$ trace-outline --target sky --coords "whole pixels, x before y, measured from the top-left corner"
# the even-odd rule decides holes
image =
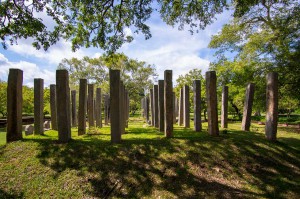
[[[150,27],[152,37],[146,41],[143,34],[133,34],[130,28],[126,29],[126,33],[132,35],[135,39],[130,43],[124,44],[117,52],[122,52],[131,58],[141,61],[145,61],[149,64],[154,65],[159,76],[158,79],[163,79],[164,70],[173,70],[173,83],[177,79],[179,75],[184,75],[190,70],[196,68],[201,69],[203,74],[208,70],[209,64],[213,59],[214,50],[207,47],[212,36],[221,30],[222,26],[231,20],[231,11],[225,11],[221,14],[217,15],[214,23],[198,33],[191,35],[187,28],[179,32],[178,27],[172,27],[165,24],[159,17],[158,13],[154,13],[147,23]],[[73,57],[80,58],[85,56],[96,57],[103,53],[102,49],[92,48],[82,48],[72,53],[70,41],[60,40],[57,44],[50,47],[47,51],[41,50],[36,50],[32,45],[32,39],[20,39],[17,45],[9,46],[7,50],[0,47],[0,80],[7,81],[9,68],[18,68],[23,70],[23,84],[29,86],[33,86],[33,82],[34,78],[40,78],[44,79],[45,87],[55,83],[55,71],[61,60],[65,58],[69,59]],[[49,19],[41,13],[41,17],[47,24]]]

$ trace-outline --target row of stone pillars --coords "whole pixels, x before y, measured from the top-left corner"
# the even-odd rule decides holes
[[[155,127],[158,127],[160,131],[164,131],[164,102],[165,102],[164,98],[165,94],[163,84],[164,86],[164,80],[159,80],[158,85],[154,85],[153,89],[150,89],[150,98],[146,97],[142,99],[142,105],[143,115],[146,119],[148,123]],[[266,137],[270,140],[276,140],[278,109],[278,75],[275,73],[270,73],[267,77],[267,110]],[[206,74],[206,94],[207,102],[208,124],[208,132],[212,135],[219,135],[217,100],[217,94],[216,87],[217,83],[215,71],[208,71]],[[187,85],[180,89],[179,103],[172,92],[173,100],[173,124],[175,119],[178,115],[178,125],[188,128],[190,127],[190,117],[189,86]],[[201,80],[194,80],[193,84],[194,100],[194,129],[197,133],[202,130],[201,117]],[[250,131],[251,116],[254,93],[254,84],[250,83],[247,87],[245,101],[242,124],[242,130],[246,131]],[[221,122],[221,128],[228,128],[228,86],[223,86],[222,91]],[[151,121],[149,122],[149,109],[151,112]],[[148,108],[150,103],[150,109]],[[176,107],[178,107],[176,112]]]
[[[52,129],[54,130],[58,130],[60,142],[68,142],[71,138],[71,125],[75,128],[78,124],[78,135],[82,135],[86,133],[86,115],[88,111],[89,127],[94,126],[96,120],[96,127],[102,127],[101,108],[102,101],[101,89],[97,87],[96,94],[96,98],[94,101],[93,92],[93,84],[87,85],[87,79],[80,79],[79,98],[79,105],[78,116],[76,109],[76,91],[71,91],[71,104],[70,100],[69,75],[67,70],[56,70],[56,84],[50,84],[50,105]],[[23,71],[18,69],[10,69],[8,78],[7,99],[7,108],[8,112],[7,123],[7,142],[22,139],[22,93]],[[44,83],[43,79],[34,79],[34,134],[44,134],[44,116],[43,112],[44,96],[43,97],[44,89]],[[109,105],[108,96],[105,96],[105,124],[108,124],[109,119],[108,116]]]

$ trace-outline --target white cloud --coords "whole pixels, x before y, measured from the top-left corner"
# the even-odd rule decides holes
[[[28,86],[33,87],[33,82],[34,78],[40,78],[44,79],[44,82],[45,86],[55,83],[55,73],[51,71],[45,69],[41,70],[36,64],[24,61],[14,62],[10,62],[4,55],[0,53],[0,79],[7,81],[9,70],[11,68],[17,68],[23,70],[23,84]]]

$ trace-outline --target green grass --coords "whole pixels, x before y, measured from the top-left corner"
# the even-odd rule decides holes
[[[164,138],[163,134],[152,127],[149,127],[138,118],[134,118],[130,123],[130,128],[126,130],[128,134],[122,135],[123,143],[115,145],[110,144],[109,127],[94,130],[90,134],[78,137],[76,133],[76,129],[72,129],[72,141],[67,144],[57,144],[57,131],[47,131],[44,136],[27,136],[21,141],[3,145],[0,149],[0,198],[300,198],[300,138],[299,129],[287,127],[278,127],[278,142],[270,143],[264,137],[264,126],[252,124],[250,133],[240,131],[240,123],[230,123],[226,134],[222,129],[219,137],[212,137],[207,134],[207,122],[203,127],[203,132],[198,133],[175,125],[174,138],[170,139]],[[0,135],[0,143],[4,143],[3,131]]]

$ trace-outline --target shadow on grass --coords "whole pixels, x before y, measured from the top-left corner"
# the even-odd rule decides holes
[[[23,193],[8,193],[5,191],[0,189],[0,198],[5,199],[15,199],[24,198]]]
[[[255,197],[280,198],[299,196],[300,174],[300,140],[289,138],[280,138],[279,142],[273,143],[267,142],[261,133],[234,131],[228,130],[227,134],[222,134],[218,137],[211,137],[205,132],[197,133],[191,130],[177,127],[174,132],[174,139],[167,139],[162,137],[163,133],[151,128],[134,128],[127,131],[134,136],[145,133],[158,136],[154,139],[150,138],[134,137],[126,138],[121,144],[113,145],[108,141],[101,140],[92,135],[85,136],[83,140],[73,140],[67,144],[61,145],[50,139],[29,139],[24,141],[31,141],[38,142],[40,152],[38,156],[42,164],[51,168],[57,172],[55,177],[59,177],[60,173],[68,169],[73,169],[79,171],[78,175],[83,177],[85,183],[90,183],[92,188],[88,193],[95,197],[105,198],[114,197],[125,198],[156,197],[201,198],[205,197],[224,198],[251,198]]]

